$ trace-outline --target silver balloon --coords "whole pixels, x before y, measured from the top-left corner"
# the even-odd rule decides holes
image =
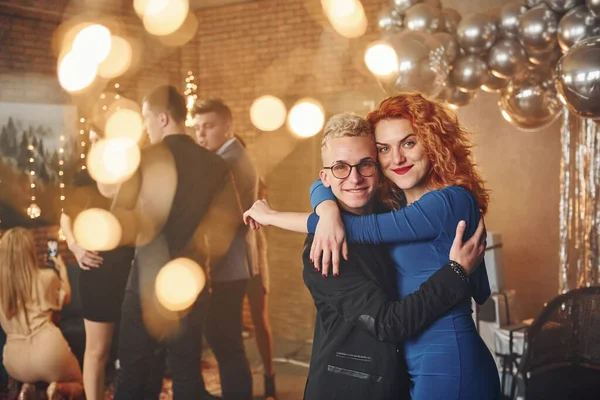
[[[463,19],[458,26],[457,31],[457,42],[465,52],[472,54],[477,54],[482,53],[490,49],[496,39],[497,30],[494,17],[486,14],[479,13],[475,13],[469,15]]]
[[[557,14],[549,9],[538,7],[529,10],[521,16],[519,24],[519,39],[527,51],[540,52],[550,51],[556,44],[556,34],[558,27],[558,18]]]
[[[442,8],[442,13],[444,20],[444,27],[447,32],[453,34],[455,33],[460,22],[462,18],[459,12],[454,9],[450,8]]]
[[[525,4],[528,8],[532,8],[537,6],[543,3],[543,0],[525,0]]]
[[[486,62],[480,57],[476,55],[466,55],[458,58],[453,65],[451,73],[451,80],[454,85],[465,91],[476,90],[484,83],[488,73],[488,67]]]
[[[535,65],[540,65],[554,67],[559,58],[563,55],[562,54],[559,47],[555,46],[552,50],[543,52],[527,51],[529,62]]]
[[[415,5],[423,2],[423,0],[392,0],[391,3],[395,10],[399,13],[403,14],[407,11],[413,6]]]
[[[439,100],[447,103],[452,108],[456,109],[463,106],[467,105],[475,99],[477,95],[477,91],[464,91],[451,84],[447,84],[444,88],[440,94],[437,98]]]
[[[481,86],[481,89],[487,92],[493,93],[494,92],[498,92],[508,86],[508,79],[503,79],[496,76],[490,72],[487,76],[484,82]]]
[[[564,53],[565,52],[576,43],[589,37],[597,35],[600,27],[600,20],[597,20],[589,11],[584,4],[573,9],[563,16],[559,22],[557,36],[559,45]]]
[[[600,37],[592,37],[576,44],[558,61],[556,71],[556,85],[563,99],[570,110],[581,117],[587,118],[600,119]]]
[[[591,13],[597,18],[600,18],[600,0],[586,0],[586,5]]]
[[[450,64],[454,62],[460,53],[459,47],[454,36],[448,33],[444,32],[439,32],[432,35],[437,39],[438,39],[444,48],[447,59]]]
[[[424,4],[418,4],[410,8],[406,13],[404,19],[404,26],[409,30],[430,33],[434,33],[443,30],[443,18],[440,10],[428,4],[422,3]]]
[[[404,31],[390,36],[386,41],[395,49],[398,59],[399,71],[392,81],[381,82],[385,89],[389,93],[412,90],[419,91],[428,96],[435,97],[442,89],[447,81],[450,67],[445,54],[445,50],[439,41],[431,35],[422,32]]]
[[[556,120],[562,113],[562,105],[558,98],[555,87],[549,74],[534,68],[531,68],[526,71],[511,79],[507,87],[501,91],[500,98],[498,104],[505,119],[518,129],[524,131],[536,131],[548,126]]]
[[[393,9],[390,10],[387,10],[381,13],[379,17],[378,22],[379,29],[383,32],[396,32],[401,30],[403,25],[403,16]]]
[[[490,50],[488,57],[488,64],[491,71],[495,76],[506,79],[513,76],[527,68],[528,60],[526,51],[520,43],[516,40],[504,39],[494,44]]]
[[[518,38],[518,34],[519,20],[520,16],[526,12],[527,8],[519,1],[516,2],[508,3],[501,8],[500,13],[500,21],[498,25],[501,37],[508,38],[514,39]]]
[[[572,9],[573,8],[583,4],[586,0],[544,0],[545,4],[551,9],[556,12],[562,14]]]

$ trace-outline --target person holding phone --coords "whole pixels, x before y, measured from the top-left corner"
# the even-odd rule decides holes
[[[105,369],[109,360],[115,326],[121,316],[121,307],[134,253],[133,247],[120,247],[110,251],[100,252],[90,251],[79,244],[72,231],[72,226],[78,214],[87,209],[93,208],[110,209],[111,198],[114,193],[114,187],[99,184],[92,179],[87,170],[83,169],[75,175],[72,192],[67,196],[66,206],[60,220],[60,224],[69,248],[74,255],[82,271],[79,275],[79,285],[86,336],[86,342],[83,366],[83,379],[87,400],[103,400],[105,389]],[[92,146],[101,138],[100,131],[93,126],[90,130],[89,139]]]
[[[61,310],[63,305],[70,301],[71,291],[65,264],[60,257],[52,256],[52,260],[58,273],[48,268],[40,268],[37,261],[33,236],[23,228],[13,228],[4,233],[0,242],[0,325],[8,337],[3,353],[3,363],[10,376],[23,383],[19,399],[28,398],[34,388],[33,383],[40,381],[49,383],[47,394],[48,399],[55,400],[61,395],[73,399],[83,397],[82,374],[78,362],[58,327],[52,321],[52,312]]]

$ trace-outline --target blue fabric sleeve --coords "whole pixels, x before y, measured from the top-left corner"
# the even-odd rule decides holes
[[[382,214],[375,214],[359,216],[342,215],[348,239],[352,242],[375,244],[408,242],[428,240],[433,240],[442,232],[448,208],[447,200],[441,191],[433,191],[426,194],[418,201],[412,205],[395,211]],[[308,228],[309,233],[313,234],[318,220],[318,216],[309,218]],[[471,206],[465,201],[465,207]]]
[[[313,210],[315,210],[319,204],[325,201],[330,200],[337,201],[331,189],[323,185],[321,180],[317,179],[310,187],[310,199]]]

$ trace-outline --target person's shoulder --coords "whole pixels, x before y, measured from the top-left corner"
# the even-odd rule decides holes
[[[59,279],[58,273],[54,268],[48,267],[43,267],[45,268],[40,268],[38,272],[38,281],[44,286],[48,286],[53,283],[56,282],[60,282],[60,277]]]
[[[455,185],[450,186],[437,190],[433,190],[423,195],[422,199],[428,199],[437,198],[446,200],[468,202],[472,202],[475,200],[473,194],[467,189],[461,186]]]

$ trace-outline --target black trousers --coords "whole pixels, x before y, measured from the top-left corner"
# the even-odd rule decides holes
[[[157,399],[162,385],[162,375],[155,370],[164,367],[164,357],[161,361],[161,347],[165,347],[172,375],[174,400],[195,400],[202,399],[206,392],[201,372],[202,339],[204,319],[206,315],[207,303],[206,299],[200,296],[187,315],[182,318],[178,333],[164,342],[159,342],[148,333],[143,320],[139,294],[127,289],[122,308],[122,316],[119,341],[119,359],[120,367],[117,375],[115,400],[138,400],[152,398]],[[158,382],[148,382],[151,376],[155,377]]]
[[[229,282],[212,282],[212,290],[209,301],[206,336],[208,343],[213,351],[218,362],[221,382],[223,400],[252,400],[252,377],[248,361],[245,352],[242,334],[242,306],[247,287],[248,279]]]

